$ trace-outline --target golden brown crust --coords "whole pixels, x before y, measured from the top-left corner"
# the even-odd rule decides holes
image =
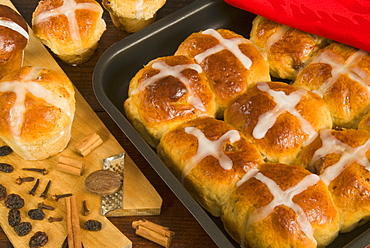
[[[357,128],[362,130],[366,130],[366,131],[370,132],[370,113],[369,111],[370,105],[364,110],[364,114],[361,118],[358,124]]]
[[[267,63],[257,49],[249,40],[245,39],[240,35],[228,30],[220,29],[216,31],[225,39],[243,39],[238,46],[240,50],[246,57],[250,59],[253,64],[247,69],[233,51],[225,48],[218,52],[208,56],[203,60],[198,62],[202,67],[206,74],[210,82],[211,87],[215,95],[218,111],[217,116],[221,118],[225,109],[229,102],[246,91],[248,87],[260,81],[269,81],[270,77]],[[214,48],[220,44],[219,40],[211,34],[205,34],[202,32],[192,34],[180,44],[175,54],[180,55],[186,55],[194,58],[198,55],[210,49]]]
[[[221,206],[225,203],[232,191],[236,189],[236,184],[249,169],[253,168],[257,168],[259,164],[263,162],[262,156],[258,151],[255,146],[248,141],[238,132],[225,122],[208,117],[201,117],[194,120],[182,124],[166,133],[162,138],[157,150],[159,156],[171,170],[178,179],[183,183],[185,187],[203,207],[215,216],[219,216]],[[226,165],[213,155],[211,151],[221,156],[223,154],[232,161],[232,167],[222,168]],[[201,133],[201,137],[196,136],[196,134],[185,130],[186,127],[196,128]],[[224,136],[231,135],[230,131],[239,138],[236,140],[231,139]],[[200,156],[203,152],[205,155]]]
[[[338,43],[333,43],[321,50],[305,68],[299,74],[294,84],[295,86],[318,92],[329,106],[333,120],[334,125],[349,128],[356,128],[358,123],[366,108],[370,103],[370,94],[368,90],[370,75],[370,54],[352,47]]]
[[[124,1],[118,0],[103,0],[102,2],[103,6],[109,13],[114,25],[119,29],[132,33],[136,32],[154,22],[156,18],[156,14],[159,9],[165,4],[166,0],[143,0],[140,6],[140,0],[128,0]]]
[[[297,163],[299,163],[320,176],[325,179],[339,212],[342,232],[350,231],[360,224],[364,221],[370,218],[370,181],[369,183],[370,174],[368,165],[370,157],[370,145],[368,141],[370,137],[370,133],[364,130],[357,130],[350,129],[342,131],[328,130],[321,131],[319,136],[308,146],[302,149],[301,153],[297,159]],[[347,158],[349,154],[357,154],[351,159]],[[320,152],[320,156],[316,157],[316,152]],[[357,148],[357,152],[353,151]]]
[[[259,83],[249,89],[246,93],[239,97],[229,105],[225,112],[225,121],[229,123],[240,131],[257,146],[270,162],[292,163],[295,159],[303,144],[308,138],[313,136],[308,131],[310,127],[316,132],[322,128],[331,128],[331,119],[328,107],[322,99],[317,95],[309,91],[303,91],[296,87],[280,82],[269,82],[265,83]],[[266,85],[271,90],[289,96],[294,93],[295,95],[299,91],[302,95],[298,102],[293,104],[290,103],[289,108],[281,107],[278,111],[284,110],[277,116],[276,121],[272,118],[274,114],[270,118],[259,121],[262,115],[267,113],[271,114],[277,105],[276,101],[269,92],[259,90],[260,85]],[[267,122],[274,125],[268,130],[264,136],[258,137],[253,133],[257,124],[262,125]],[[302,125],[302,122],[297,116],[307,121],[310,125],[308,126]],[[297,111],[294,116],[293,111]]]
[[[253,21],[252,28],[250,35],[250,39],[262,53],[269,63],[271,76],[278,78],[294,80],[296,78],[297,74],[310,60],[312,56],[316,54],[319,50],[329,44],[329,40],[324,38],[276,23],[261,16],[257,16]]]
[[[68,143],[70,136],[70,131],[73,119],[75,108],[74,89],[72,84],[66,75],[56,71],[45,69],[29,67],[23,67],[8,74],[0,80],[0,105],[5,107],[0,109],[0,120],[2,124],[0,127],[0,137],[21,156],[26,159],[43,159],[55,154],[63,149]],[[21,97],[25,97],[23,101]]]
[[[134,76],[130,83],[129,93],[129,97],[124,104],[125,112],[128,118],[150,145],[155,146],[158,144],[160,138],[164,132],[183,122],[196,118],[197,116],[204,115],[213,117],[215,113],[215,108],[214,97],[211,91],[208,83],[200,67],[191,58],[184,56],[169,56],[156,59],[150,62]],[[160,69],[152,68],[155,63]],[[176,76],[171,76],[174,72]],[[190,82],[186,87],[187,81]],[[176,73],[175,70],[181,70]],[[144,85],[149,82],[147,86]],[[155,79],[152,83],[153,78]]]
[[[65,15],[64,13],[56,14],[58,9],[62,6],[66,6],[67,2],[60,0],[55,1],[49,0],[44,0],[40,1],[33,14],[32,21],[32,28],[36,37],[37,37],[57,55],[61,59],[65,62],[71,64],[76,64],[85,62],[91,57],[95,50],[98,42],[106,27],[105,23],[102,17],[103,10],[99,3],[94,0],[74,0],[77,7],[80,3],[81,8],[74,10],[73,14]],[[76,21],[76,25],[72,24]]]
[[[318,246],[322,247],[330,243],[337,235],[339,229],[338,220],[338,215],[326,185],[317,177],[301,167],[296,165],[274,164],[265,163],[260,165],[258,172],[258,177],[252,176],[237,188],[222,209],[222,219],[226,230],[238,241],[246,247],[316,247],[316,240]],[[294,193],[289,201],[279,192],[280,191],[290,190]],[[305,228],[312,229],[314,240],[307,234],[302,230]],[[266,211],[263,219],[259,213],[264,207]],[[306,224],[301,220],[297,219],[299,215],[311,224]],[[306,187],[296,186],[301,184],[303,180],[307,180]],[[278,189],[267,182],[271,180],[278,185]],[[275,197],[282,197],[282,202],[276,201]],[[268,205],[276,207],[266,209]],[[298,209],[304,210],[301,214]],[[274,198],[276,202],[273,203]]]
[[[26,47],[28,42],[28,38],[24,36],[19,32],[4,25],[0,25],[0,33],[1,37],[0,48],[0,79],[9,72],[13,70],[17,69],[21,67],[23,62],[23,52]],[[26,21],[18,13],[8,6],[0,5],[0,21],[8,21],[13,22],[20,26],[21,29],[22,27],[27,34],[28,32],[28,27]]]

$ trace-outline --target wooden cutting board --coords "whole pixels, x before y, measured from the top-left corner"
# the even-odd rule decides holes
[[[124,150],[101,121],[76,88],[76,111],[72,129],[72,137],[66,149],[56,156],[40,161],[26,161],[13,153],[4,157],[0,157],[0,162],[12,164],[16,169],[11,173],[0,173],[0,183],[6,187],[8,194],[13,193],[21,195],[25,201],[25,206],[20,209],[22,220],[31,222],[33,226],[32,232],[23,237],[19,237],[9,225],[7,217],[9,209],[5,206],[4,201],[0,201],[0,225],[15,248],[28,247],[29,238],[37,231],[45,231],[49,237],[49,242],[43,247],[50,248],[62,247],[67,235],[65,203],[64,198],[57,201],[51,199],[51,195],[58,194],[71,193],[76,195],[78,207],[80,211],[80,224],[90,219],[102,221],[102,231],[94,232],[81,229],[84,248],[95,247],[125,247],[132,247],[131,241],[104,216],[100,215],[101,197],[90,193],[85,189],[84,182],[87,175],[94,171],[102,168],[102,159],[124,152]],[[108,216],[158,215],[161,209],[162,201],[160,196],[127,154],[126,153],[124,172],[124,192],[123,209],[110,212]],[[29,27],[30,40],[25,52],[24,66],[38,66],[64,72],[44,46],[32,35],[32,31]],[[76,176],[61,172],[54,169],[61,154],[85,161],[86,167],[82,176]],[[75,144],[91,132],[95,132],[102,138],[103,143],[91,153],[85,157],[78,155],[74,149]],[[52,206],[56,210],[45,210],[46,215],[44,220],[32,220],[26,215],[29,210],[36,207],[40,201]],[[41,181],[34,197],[28,193],[36,181],[19,185],[15,183],[15,179],[19,177],[32,176]],[[47,175],[21,170],[26,167],[37,168],[45,168],[49,171]],[[39,197],[50,179],[51,184],[47,200]],[[91,214],[87,216],[81,215],[82,203],[85,199]],[[46,220],[49,216],[58,217],[64,217],[63,221],[50,223]],[[14,5],[8,0],[0,0],[1,4],[8,5],[15,9]],[[5,145],[0,139],[0,146]]]

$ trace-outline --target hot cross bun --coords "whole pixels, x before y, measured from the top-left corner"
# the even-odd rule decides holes
[[[33,67],[22,67],[9,73],[0,80],[0,123],[0,137],[21,157],[28,160],[41,160],[54,155],[63,150],[67,145],[71,136],[71,128],[75,110],[74,88],[71,82],[65,74],[56,71],[43,68]]]
[[[203,69],[190,58],[185,56],[169,56],[155,59],[151,61],[134,76],[130,83],[129,92],[129,98],[125,101],[124,106],[125,112],[127,117],[148,143],[154,147],[158,145],[160,139],[164,132],[186,121],[194,119],[199,116],[207,116],[214,117],[216,111],[214,98],[208,82],[204,74]]]
[[[44,0],[39,2],[32,16],[32,26],[35,36],[63,61],[68,64],[79,64],[88,61],[94,53],[96,49],[101,36],[106,28],[105,22],[102,18],[103,10],[99,3],[94,0]]]
[[[13,70],[20,68],[23,64],[24,52],[29,40],[28,27],[26,22],[18,13],[8,6],[4,5],[0,5],[0,67],[0,79],[8,73]]]

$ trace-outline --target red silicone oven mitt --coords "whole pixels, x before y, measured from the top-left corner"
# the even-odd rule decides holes
[[[274,21],[283,24],[293,27],[297,29],[328,38],[370,52],[370,0],[224,0],[229,4],[247,11]]]

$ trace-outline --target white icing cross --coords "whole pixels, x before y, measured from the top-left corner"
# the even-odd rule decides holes
[[[198,140],[198,147],[196,155],[191,158],[184,168],[182,175],[182,181],[198,163],[208,156],[212,156],[219,160],[220,166],[225,170],[229,170],[233,167],[233,163],[231,159],[223,152],[223,147],[226,142],[229,141],[233,143],[240,140],[240,135],[238,131],[234,130],[230,130],[224,134],[217,140],[213,141],[208,139],[200,129],[193,127],[186,127],[185,130],[186,133],[194,135]]]
[[[75,15],[75,11],[81,9],[86,9],[97,12],[102,13],[103,11],[99,4],[93,3],[92,2],[88,3],[76,3],[75,0],[64,0],[62,6],[48,11],[43,12],[36,16],[34,20],[34,25],[42,21],[46,21],[52,17],[60,15],[64,15],[67,17],[72,40],[74,41],[77,47],[81,47],[81,39],[79,31],[79,27]]]
[[[20,25],[13,21],[9,20],[1,19],[0,17],[0,26],[2,26],[13,30],[17,32],[23,36],[28,40],[29,40],[29,35],[27,31],[20,26]]]
[[[276,182],[265,176],[260,172],[256,169],[251,169],[247,174],[249,175],[247,177],[242,179],[243,182],[253,177],[265,184],[268,188],[274,198],[269,204],[263,207],[256,209],[250,216],[247,223],[247,228],[254,223],[263,220],[273,212],[275,207],[282,205],[286,206],[290,208],[296,213],[297,217],[297,221],[301,229],[309,239],[316,243],[316,241],[313,236],[312,226],[302,208],[297,204],[293,202],[293,197],[301,193],[311,186],[315,185],[320,179],[320,177],[314,174],[310,174],[306,176],[297,184],[283,191]],[[240,185],[241,183],[236,184]]]
[[[141,20],[143,16],[143,8],[144,0],[136,0],[136,15],[135,13],[136,19]]]
[[[68,116],[72,116],[73,114],[66,99],[62,99],[51,91],[45,88],[41,85],[33,80],[37,79],[39,73],[42,68],[32,68],[28,75],[23,79],[23,82],[16,81],[6,82],[0,82],[0,92],[13,92],[16,94],[16,98],[15,102],[13,106],[10,110],[10,124],[12,135],[15,137],[19,137],[21,134],[21,129],[23,125],[24,119],[24,115],[26,111],[25,101],[26,93],[30,93],[35,96],[43,99],[48,103],[57,107],[65,111]]]
[[[178,79],[185,85],[188,92],[188,103],[192,105],[195,108],[201,111],[206,111],[205,107],[201,100],[193,90],[191,86],[193,83],[181,73],[186,69],[191,69],[196,71],[201,74],[202,68],[197,64],[186,64],[182,65],[170,66],[163,61],[159,60],[160,61],[156,61],[152,64],[152,68],[159,70],[159,73],[147,79],[140,84],[137,89],[133,90],[131,94],[133,95],[138,93],[143,90],[150,85],[163,78],[170,76],[172,76]]]
[[[321,63],[328,64],[332,67],[331,76],[326,82],[324,82],[318,90],[313,91],[318,94],[322,97],[326,92],[336,81],[342,74],[346,74],[354,81],[358,82],[368,89],[368,93],[370,91],[370,87],[367,85],[370,85],[370,75],[365,71],[354,65],[359,62],[362,58],[364,56],[369,53],[363,50],[359,50],[353,54],[346,60],[344,64],[340,61],[336,61],[334,56],[330,54],[330,51],[326,51],[315,57],[313,61],[309,64]]]
[[[316,150],[311,161],[311,165],[321,158],[325,156],[330,153],[337,153],[342,155],[338,162],[326,168],[324,172],[320,176],[326,185],[329,185],[331,181],[335,179],[345,168],[355,162],[356,162],[363,166],[366,170],[370,171],[370,163],[366,155],[367,152],[370,148],[370,138],[362,145],[357,147],[352,147],[340,141],[334,137],[329,129],[324,129],[320,131],[320,137],[322,141],[322,147]]]
[[[317,132],[313,128],[311,124],[299,113],[295,107],[300,101],[302,97],[306,95],[307,91],[303,89],[299,89],[292,93],[287,96],[284,91],[275,91],[269,88],[268,84],[265,82],[261,82],[257,84],[258,89],[269,94],[271,96],[272,96],[276,104],[276,106],[271,110],[259,116],[258,121],[252,133],[253,137],[257,139],[260,139],[264,137],[269,129],[275,124],[276,120],[280,115],[286,111],[297,117],[300,122],[302,129],[305,133],[309,135],[309,138],[305,141],[303,145],[307,145],[309,143],[317,136]]]
[[[212,29],[208,29],[204,31],[201,33],[211,35],[217,39],[220,43],[214,47],[210,48],[203,52],[195,56],[195,61],[196,59],[197,63],[201,63],[205,58],[211,55],[221,51],[227,49],[235,55],[240,61],[246,69],[250,69],[252,63],[251,59],[244,54],[239,48],[239,44],[246,43],[250,42],[247,39],[243,38],[238,38],[226,39],[221,36],[216,30]]]

